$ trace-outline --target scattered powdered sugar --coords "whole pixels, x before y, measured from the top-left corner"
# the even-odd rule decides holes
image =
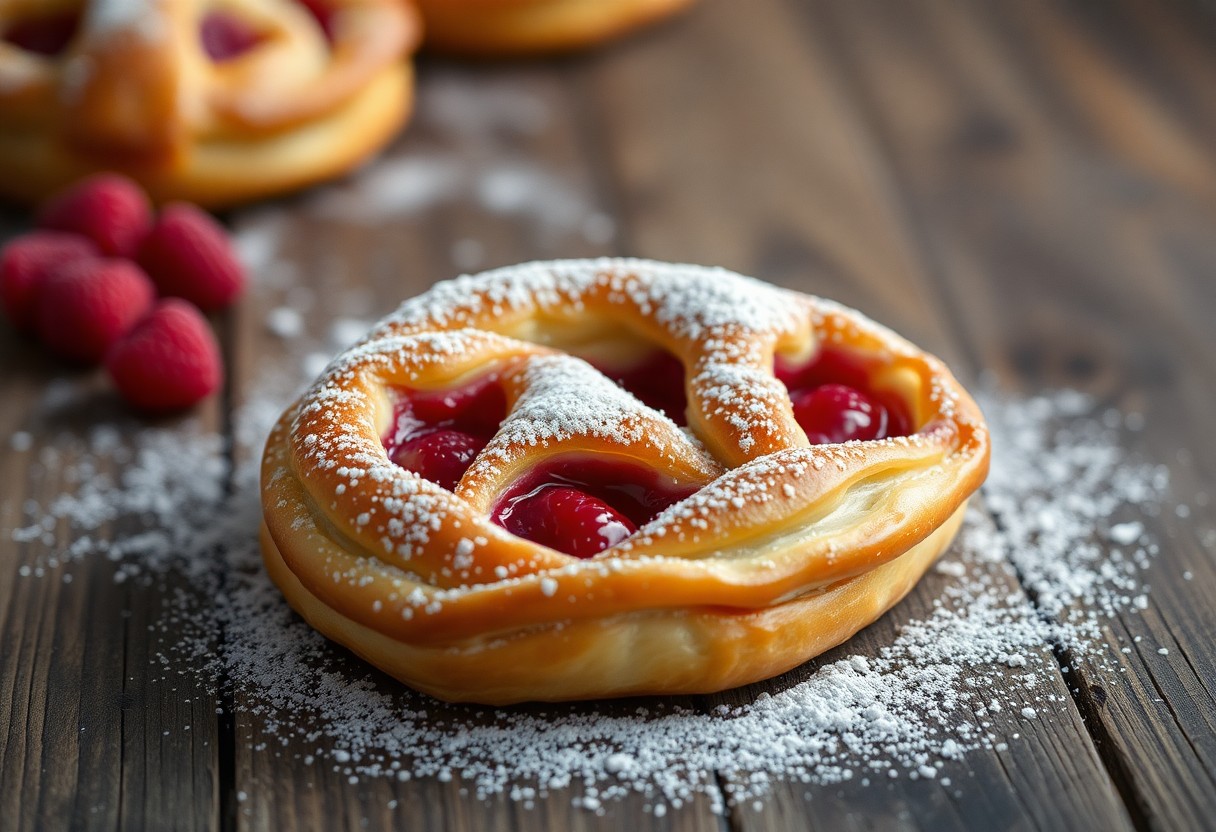
[[[1000,547],[1043,613],[1053,619],[1069,619],[1059,638],[1063,640],[1083,629],[1090,638],[1098,635],[1095,611],[1111,614],[1132,604],[1139,593],[1140,577],[1158,551],[1140,517],[1155,513],[1169,480],[1166,466],[1130,465],[1105,420],[1086,418],[1094,404],[1082,394],[1066,392],[1021,402],[1018,408],[999,405],[986,408],[993,435],[1003,437],[1003,443],[993,442],[993,460],[983,498],[999,525],[999,532],[985,546]]]
[[[476,89],[451,71],[434,67],[434,74],[420,90],[417,114],[411,128],[411,140],[389,150],[372,164],[341,182],[317,190],[304,202],[304,212],[329,222],[373,227],[395,218],[414,217],[455,205],[469,206],[494,219],[512,221],[531,232],[545,248],[574,237],[597,246],[608,245],[616,235],[616,223],[596,205],[590,184],[561,169],[551,157],[525,156],[503,151],[511,144],[532,142],[552,125],[551,112],[562,103],[558,89],[546,95],[512,79],[479,79]],[[477,268],[481,260],[466,247],[454,252],[454,261],[463,268]]]
[[[513,136],[535,136],[547,129],[552,121],[550,107],[543,97],[524,87],[514,80],[495,75],[479,77],[477,84],[469,84],[458,71],[436,68],[429,81],[419,90],[418,119],[443,133],[445,137],[461,144],[482,147],[497,147],[503,134]]]
[[[119,574],[147,576],[184,571],[198,592],[176,594],[160,623],[164,661],[232,692],[263,737],[275,738],[303,763],[331,768],[352,781],[367,777],[460,779],[477,796],[502,793],[528,804],[568,789],[576,804],[591,812],[628,793],[644,793],[656,817],[702,793],[715,805],[760,798],[778,780],[818,783],[897,777],[946,779],[952,763],[979,749],[1001,749],[1018,737],[1009,716],[1040,722],[1071,706],[1058,692],[1059,667],[1051,649],[1095,657],[1108,652],[1098,638],[1102,619],[1120,610],[1133,614],[1146,605],[1142,574],[1157,548],[1144,521],[1163,500],[1166,471],[1127,459],[1114,429],[1095,416],[1091,399],[1066,392],[1034,398],[980,397],[992,425],[993,472],[957,543],[926,583],[939,588],[930,613],[903,622],[896,637],[874,655],[851,655],[849,643],[779,681],[775,693],[740,692],[691,705],[661,699],[497,709],[443,704],[403,689],[333,646],[294,615],[261,569],[256,537],[260,518],[255,453],[282,399],[251,402],[236,425],[237,458],[250,460],[230,472],[223,442],[194,425],[141,431],[131,440],[106,427],[38,451],[38,463],[64,483],[64,493],[44,503],[28,502],[21,527],[6,532],[28,544],[31,555],[22,575],[70,575],[69,560],[100,553],[116,561]],[[98,533],[104,524],[138,516],[138,530],[111,538]],[[1034,594],[1034,605],[1018,589],[1014,574]]]
[[[265,322],[268,330],[282,338],[288,339],[297,337],[304,332],[304,320],[300,312],[289,307],[276,307],[266,314]]]
[[[370,223],[381,221],[387,216],[409,215],[430,207],[439,201],[456,201],[466,188],[465,173],[457,158],[406,157],[384,159],[340,186],[329,187],[318,192],[309,202],[309,210],[322,219]]]
[[[144,428],[135,444],[129,443],[123,433],[111,425],[97,425],[84,436],[60,433],[39,449],[29,476],[61,482],[64,491],[44,503],[27,500],[21,525],[8,531],[13,541],[30,544],[33,557],[23,568],[37,576],[83,557],[103,555],[120,564],[115,579],[122,581],[134,576],[160,574],[171,568],[194,568],[210,546],[226,543],[228,539],[213,535],[217,508],[225,499],[229,466],[224,440],[190,422],[177,428]],[[127,523],[121,534],[111,534],[106,528],[118,521]],[[69,541],[66,546],[57,545],[62,537]],[[202,568],[209,568],[210,560],[205,559]]]

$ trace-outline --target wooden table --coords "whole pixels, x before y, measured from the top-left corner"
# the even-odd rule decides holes
[[[909,3],[868,0],[708,0],[680,21],[596,54],[551,62],[478,66],[422,61],[420,115],[388,155],[399,184],[377,193],[374,172],[349,185],[235,213],[228,218],[238,230],[275,222],[283,232],[279,260],[295,267],[297,284],[317,291],[305,328],[322,333],[336,316],[376,317],[437,279],[471,268],[547,257],[622,254],[717,264],[854,305],[946,359],[966,382],[990,372],[1009,390],[1079,387],[1109,404],[1147,415],[1136,451],[1170,466],[1174,492],[1186,496],[1216,491],[1216,35],[1216,15],[1204,3],[1124,2]],[[186,677],[163,685],[150,626],[165,594],[189,585],[116,583],[104,558],[75,563],[72,582],[18,578],[35,545],[0,538],[0,828],[558,828],[782,829],[829,828],[1199,829],[1216,827],[1216,570],[1210,507],[1185,517],[1165,514],[1150,523],[1164,549],[1149,575],[1148,608],[1109,619],[1106,634],[1113,645],[1142,636],[1170,652],[1111,652],[1127,683],[1099,690],[1090,658],[1053,682],[1069,706],[1028,726],[1008,750],[969,754],[964,788],[904,779],[887,788],[779,786],[755,809],[715,816],[700,798],[659,820],[626,799],[599,816],[576,808],[559,792],[531,811],[504,797],[481,803],[436,780],[358,782],[260,746],[257,717]],[[139,430],[92,375],[66,371],[5,330],[0,337],[0,437],[27,430],[38,447],[59,432],[111,420],[125,431]],[[282,301],[266,278],[242,307],[218,319],[232,383],[195,416],[222,433],[270,367],[298,368],[299,358],[263,321]],[[20,526],[23,501],[52,495],[65,486],[5,443],[0,528]],[[848,647],[874,653],[934,597],[923,587]],[[65,376],[85,402],[47,422],[36,406]],[[545,202],[513,205],[521,182],[558,189]],[[513,165],[515,184],[468,179],[491,163]],[[423,203],[409,171],[410,159],[429,165]],[[9,232],[27,227],[27,216],[11,212]]]

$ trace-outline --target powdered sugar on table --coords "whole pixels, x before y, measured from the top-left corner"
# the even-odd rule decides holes
[[[1053,684],[1060,670],[1051,649],[1101,662],[1115,651],[1100,641],[1103,620],[1122,609],[1134,613],[1148,605],[1143,577],[1157,548],[1141,518],[1164,500],[1166,469],[1130,460],[1090,399],[1070,391],[1029,399],[988,394],[980,397],[993,431],[993,472],[959,539],[927,586],[938,594],[930,615],[913,620],[896,608],[900,634],[876,655],[851,655],[848,642],[815,670],[794,671],[765,693],[739,692],[737,705],[679,705],[656,698],[625,707],[590,704],[502,710],[446,705],[401,689],[337,649],[293,615],[261,569],[256,536],[260,514],[254,465],[257,449],[283,393],[273,401],[250,403],[238,425],[236,457],[251,461],[231,471],[224,442],[196,425],[144,430],[133,441],[104,426],[75,441],[70,452],[32,447],[43,467],[57,467],[63,481],[88,483],[46,502],[25,504],[23,523],[5,532],[30,544],[33,559],[20,570],[32,579],[70,577],[73,560],[97,555],[112,559],[119,579],[156,580],[175,572],[185,573],[199,593],[179,596],[163,614],[160,633],[168,666],[242,693],[237,702],[303,760],[355,778],[457,778],[478,795],[502,793],[529,804],[561,790],[591,812],[628,793],[642,792],[655,815],[704,793],[718,809],[730,801],[761,798],[780,779],[815,783],[951,776],[951,765],[970,754],[1016,741],[998,714],[1039,721],[1071,706]],[[141,517],[141,531],[115,540],[99,534],[104,525],[126,513]],[[75,542],[65,551],[53,546],[61,523]],[[96,475],[117,462],[123,472],[112,478]],[[1012,590],[1015,574],[1034,599]]]

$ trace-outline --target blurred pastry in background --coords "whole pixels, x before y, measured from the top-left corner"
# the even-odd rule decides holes
[[[499,57],[560,53],[594,45],[664,18],[690,5],[693,0],[414,0],[425,21],[427,49],[453,54]]]
[[[397,133],[413,107],[412,55],[421,32],[415,11],[399,0],[0,0],[0,195],[30,203],[98,169],[120,171],[139,181],[158,202],[179,198],[214,208],[282,193],[341,174],[377,152]]]

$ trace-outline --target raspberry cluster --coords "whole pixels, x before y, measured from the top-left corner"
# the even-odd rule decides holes
[[[208,214],[189,203],[171,203],[155,215],[146,194],[133,181],[115,174],[100,174],[84,180],[48,200],[38,215],[38,229],[15,239],[0,251],[0,305],[16,329],[35,336],[57,356],[78,364],[104,364],[117,389],[133,407],[146,412],[167,412],[190,407],[215,391],[224,380],[219,346],[203,314],[226,308],[241,295],[246,275],[222,226]]]

